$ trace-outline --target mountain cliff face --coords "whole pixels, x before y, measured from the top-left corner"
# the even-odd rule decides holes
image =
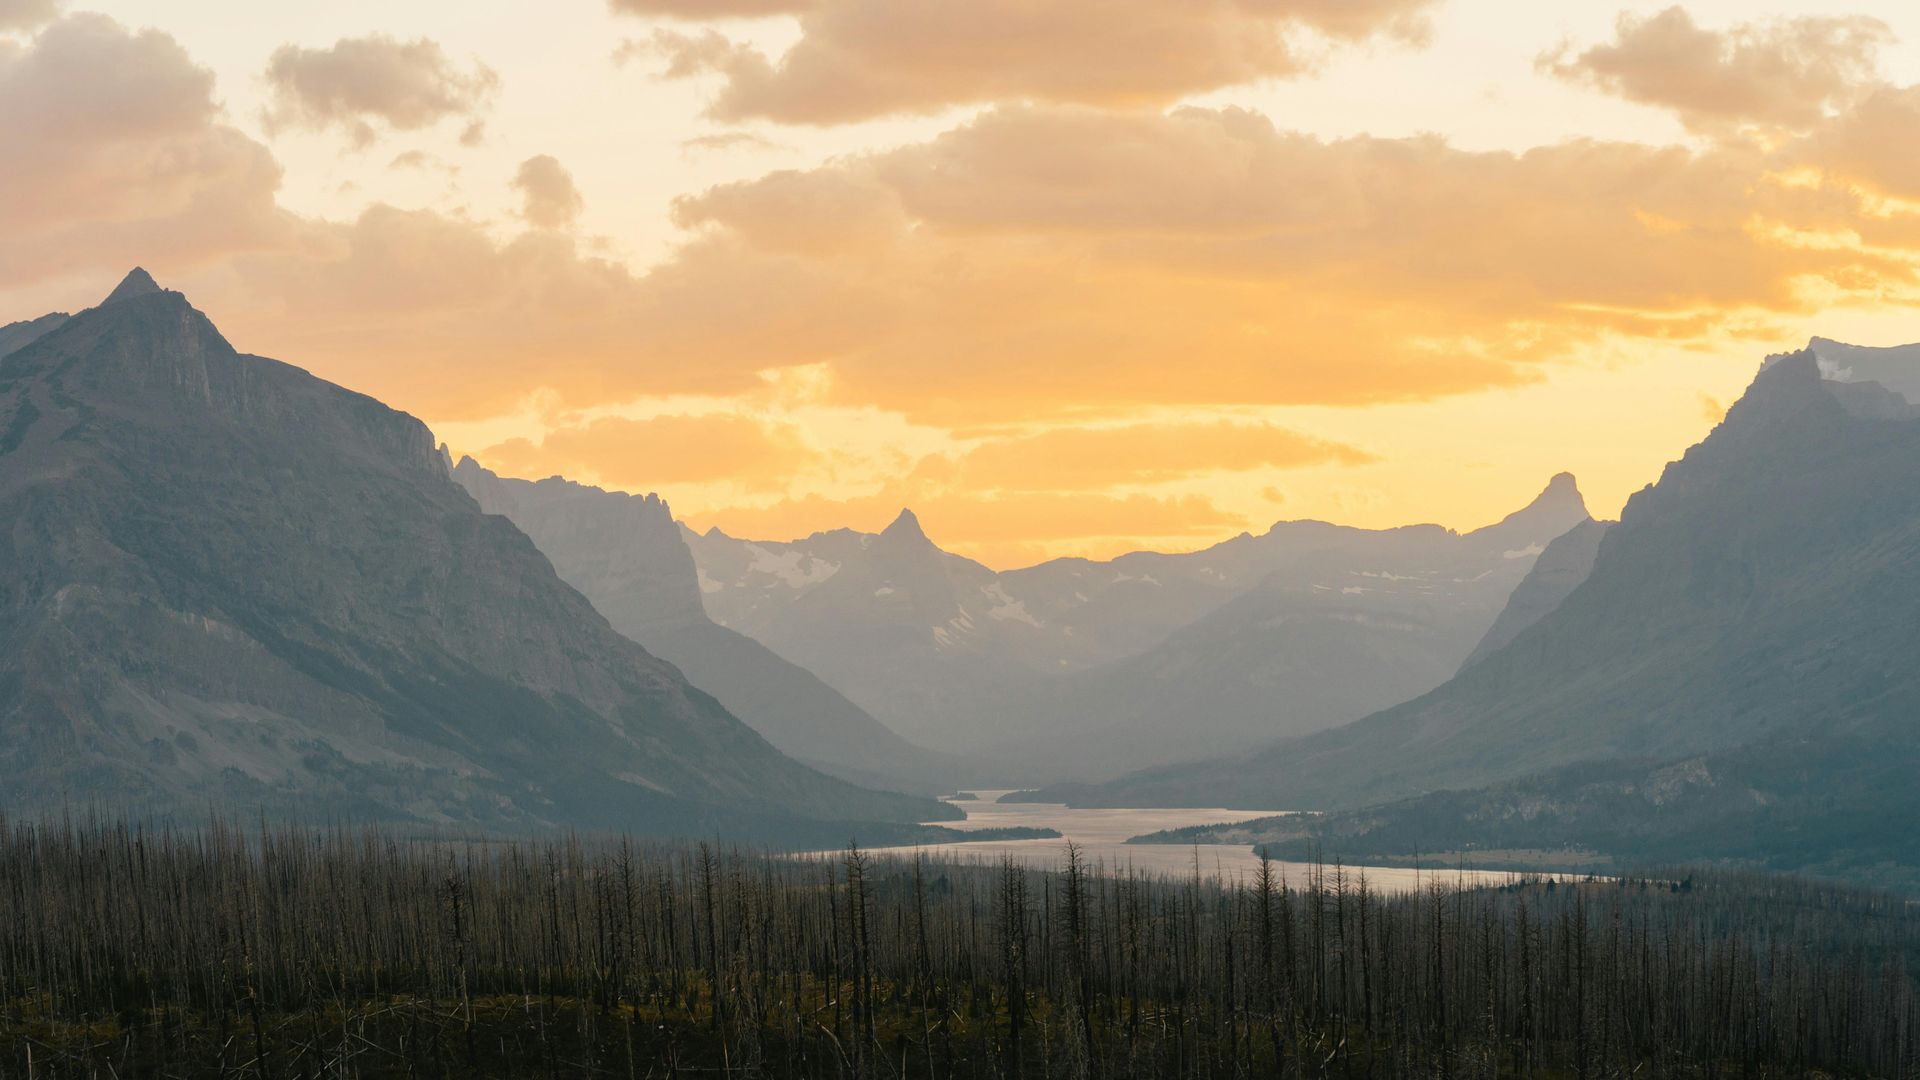
[[[955,764],[906,741],[815,676],[744,635],[711,622],[702,605],[696,567],[668,506],[656,496],[609,492],[556,477],[536,482],[500,477],[465,457],[452,473],[487,513],[504,515],[530,536],[564,581],[580,590],[617,630],[675,666],[783,752],[834,775],[866,783],[937,794],[954,790]]]
[[[1667,761],[1765,744],[1874,738],[1891,749],[1916,737],[1911,718],[1920,714],[1920,669],[1910,662],[1920,642],[1920,494],[1920,420],[1901,396],[1875,384],[1824,380],[1816,350],[1770,361],[1719,427],[1631,501],[1600,544],[1591,572],[1550,612],[1431,694],[1342,728],[1280,744],[1246,761],[1144,773],[1091,796],[1103,801],[1206,795],[1235,804],[1321,808],[1352,807],[1425,792],[1511,781],[1575,763],[1612,760]],[[1807,784],[1843,784],[1837,776],[1808,774]]]
[[[1562,474],[1528,506],[1495,525],[1463,535],[1433,525],[1369,531],[1309,521],[1284,523],[1192,553],[1137,552],[1104,562],[1068,558],[1002,574],[939,550],[908,514],[879,536],[835,531],[786,544],[739,541],[716,532],[690,537],[708,609],[716,620],[754,636],[919,738],[995,760],[1004,776],[1018,781],[1109,776],[1146,765],[1231,750],[1349,720],[1431,689],[1458,667],[1547,542],[1588,516],[1572,477]]]
[[[13,810],[91,803],[193,815],[216,803],[301,815],[346,815],[507,828],[554,825],[767,834],[810,819],[907,821],[940,815],[937,803],[862,790],[789,761],[666,664],[618,634],[508,520],[484,514],[455,482],[420,421],[275,361],[236,353],[199,311],[137,270],[107,300],[0,359],[0,685],[0,803]]]

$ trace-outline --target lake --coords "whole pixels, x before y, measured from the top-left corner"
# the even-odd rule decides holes
[[[1131,867],[1147,873],[1185,877],[1193,873],[1197,862],[1202,877],[1232,880],[1253,875],[1259,860],[1249,845],[1128,845],[1127,838],[1166,829],[1243,821],[1287,812],[1216,808],[1074,808],[1052,803],[997,803],[1004,790],[971,791],[978,799],[951,801],[967,813],[966,821],[936,823],[958,830],[1018,827],[1053,828],[1062,834],[1060,838],[923,845],[918,849],[936,857],[978,858],[995,862],[1004,854],[1039,868],[1057,867],[1063,861],[1066,841],[1074,841],[1090,862],[1099,861],[1109,871]],[[1439,877],[1448,883],[1462,880],[1462,873],[1455,867],[1425,869],[1378,867],[1347,867],[1351,876],[1364,869],[1370,886],[1383,892],[1417,889]],[[1465,881],[1480,884],[1500,884],[1517,876],[1508,872],[1466,871]],[[1311,868],[1306,864],[1275,861],[1274,867],[1294,883],[1304,881]],[[887,853],[910,854],[914,847],[875,849]]]

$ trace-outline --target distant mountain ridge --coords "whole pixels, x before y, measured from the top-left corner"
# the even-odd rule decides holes
[[[565,580],[585,594],[617,630],[674,665],[783,752],[831,774],[866,784],[941,794],[952,792],[960,779],[958,763],[909,743],[813,675],[744,635],[712,623],[703,608],[695,563],[667,504],[657,496],[606,491],[556,477],[538,481],[504,478],[463,457],[452,473],[487,513],[504,515],[529,535]]]
[[[1467,535],[1430,525],[1371,531],[1309,521],[1286,522],[1191,553],[1135,552],[1104,562],[1069,558],[1002,573],[938,549],[908,510],[879,535],[839,529],[788,542],[740,541],[716,530],[685,534],[699,570],[703,601],[715,621],[753,636],[914,738],[936,746],[995,759],[1012,779],[1108,774],[1325,727],[1405,699],[1442,682],[1474,648],[1545,544],[1588,516],[1573,477],[1560,473],[1525,509]]]
[[[63,325],[71,317],[65,313],[52,313],[41,317],[0,326],[0,358],[21,349]]]
[[[201,312],[136,269],[101,306],[73,315],[0,359],[0,572],[0,808],[18,811],[101,802],[193,816],[214,805],[304,816],[362,817],[498,829],[558,826],[844,838],[848,822],[907,822],[954,815],[935,801],[864,790],[790,761],[669,666],[617,633],[509,521],[486,515],[451,478],[427,428],[416,419],[279,362],[236,353]]]
[[[1410,699],[1446,681],[1487,631],[1540,552],[1559,532],[1591,521],[1573,478],[1563,472],[1526,508],[1493,525],[1463,535],[1428,525],[1377,531],[1285,522],[1265,535],[1267,577],[1146,651],[1065,677],[1008,714],[1028,723],[1031,734],[1011,744],[1014,759],[1072,760],[1077,774],[1099,779],[1162,763],[1244,751],[1286,736],[1313,733]]]
[[[1822,378],[1836,384],[1873,384],[1896,393],[1910,403],[1920,404],[1920,344],[1885,347],[1859,346],[1815,336],[1806,348],[1816,357]],[[1784,354],[1770,361],[1792,356],[1797,354]]]

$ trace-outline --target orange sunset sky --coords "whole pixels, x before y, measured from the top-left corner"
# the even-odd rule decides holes
[[[453,447],[504,473],[660,491],[693,526],[776,540],[842,525],[874,530],[911,504],[937,542],[1003,568],[1055,555],[1198,546],[1284,518],[1475,527],[1519,506],[1560,469],[1576,472],[1596,514],[1608,515],[1714,423],[1765,355],[1822,335],[1869,345],[1920,341],[1920,9],[1909,2],[1657,5],[1421,0],[557,0],[540,3],[0,0],[0,322],[94,304],[135,263],[188,294],[242,350],[280,357],[423,417]]]

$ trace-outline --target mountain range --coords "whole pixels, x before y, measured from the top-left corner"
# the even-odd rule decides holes
[[[1627,504],[1618,523],[1597,537],[1568,536],[1514,594],[1516,630],[1434,692],[1339,729],[1277,744],[1255,757],[1140,774],[1072,797],[1104,805],[1181,798],[1333,809],[1325,818],[1280,818],[1230,829],[1232,837],[1292,847],[1312,842],[1354,857],[1441,851],[1575,851],[1606,858],[1735,860],[1788,868],[1910,881],[1920,874],[1920,851],[1905,824],[1920,808],[1912,776],[1920,761],[1920,621],[1920,409],[1886,384],[1909,385],[1920,349],[1860,350],[1817,339],[1806,351],[1770,358],[1722,423]]]
[[[0,559],[0,810],[97,803],[164,814],[202,814],[209,806],[505,830],[558,826],[844,840],[858,823],[906,823],[958,816],[932,799],[867,790],[790,760],[669,664],[617,632],[510,520],[485,513],[453,478],[427,427],[412,417],[275,360],[237,353],[199,310],[137,269],[97,308],[0,331]]]
[[[497,476],[468,458],[455,465],[420,421],[281,362],[237,352],[187,300],[136,269],[98,307],[0,327],[0,724],[0,812],[99,804],[184,818],[216,808],[502,831],[562,826],[816,842],[934,835],[919,824],[960,814],[930,797],[979,767],[1066,781],[1022,797],[1090,806],[1288,806],[1321,810],[1151,839],[1238,842],[1384,861],[1439,851],[1516,864],[1715,859],[1902,883],[1920,880],[1920,847],[1901,823],[1920,813],[1920,621],[1920,346],[1872,350],[1817,338],[1803,351],[1770,357],[1723,421],[1608,522],[1592,521],[1569,474],[1502,522],[1463,534],[1429,525],[1376,531],[1290,521],[1195,552],[1061,560],[1003,573],[939,549],[909,511],[878,535],[841,529],[782,544],[686,530],[659,497]]]
[[[1296,520],[1189,553],[1134,552],[1108,561],[1062,559],[1002,573],[936,547],[909,510],[879,535],[838,529],[790,542],[742,541],[715,530],[687,533],[708,614],[816,673],[891,726],[919,742],[990,760],[1000,776],[1020,780],[1103,776],[1321,729],[1405,700],[1443,682],[1468,656],[1547,543],[1588,517],[1574,478],[1561,473],[1531,503],[1497,524],[1462,535],[1431,524],[1378,531]]]

